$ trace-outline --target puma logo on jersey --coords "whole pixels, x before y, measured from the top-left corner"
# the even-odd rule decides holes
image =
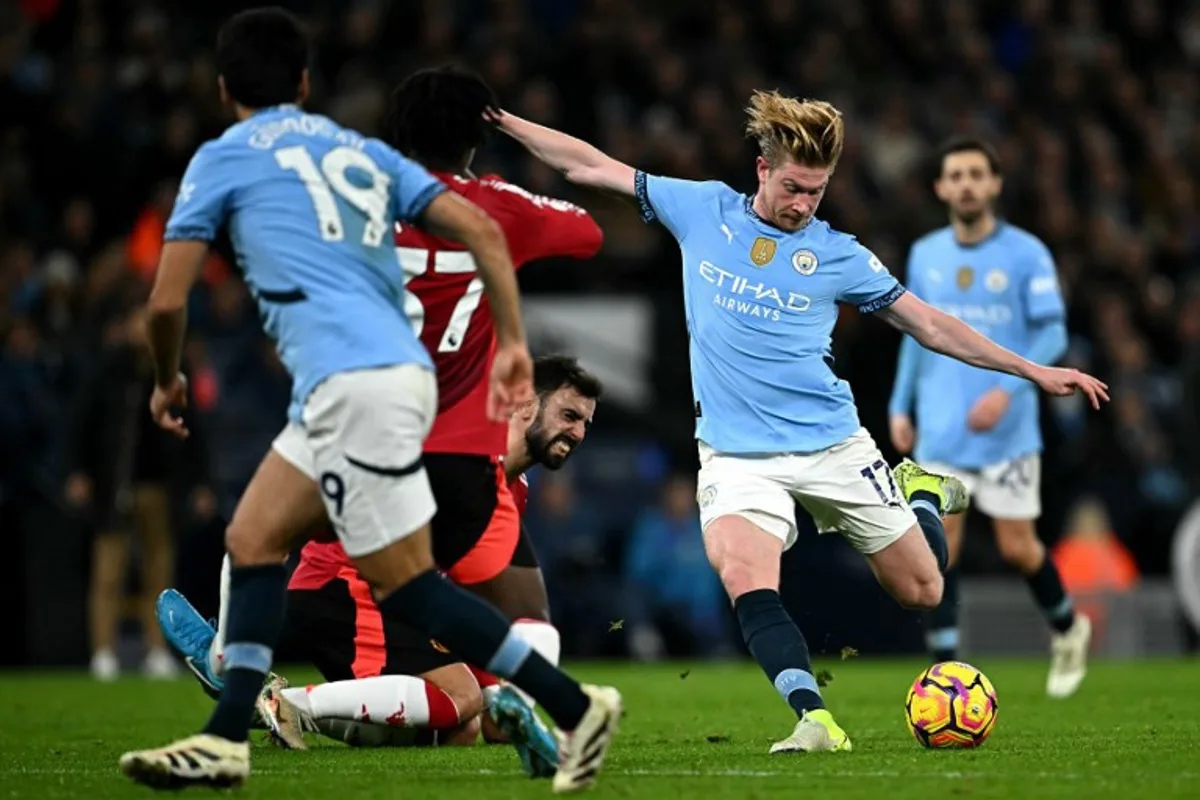
[[[728,241],[731,245],[734,235],[734,234],[726,224],[721,224],[720,229],[726,236]]]

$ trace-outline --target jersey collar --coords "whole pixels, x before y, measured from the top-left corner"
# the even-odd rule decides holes
[[[298,112],[301,110],[298,104],[294,103],[285,103],[266,107],[255,110],[251,117],[270,113],[285,112]]]
[[[976,242],[970,243],[964,243],[958,240],[954,233],[952,225],[951,227],[951,236],[956,246],[964,250],[972,250],[981,247],[997,238],[1006,224],[1004,220],[997,218],[992,231],[988,236]]]

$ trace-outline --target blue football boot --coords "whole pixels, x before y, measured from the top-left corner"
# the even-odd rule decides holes
[[[157,620],[165,639],[178,654],[209,696],[217,700],[223,688],[223,679],[212,671],[209,661],[209,649],[216,635],[215,627],[202,617],[181,593],[173,589],[165,589],[156,600]]]
[[[503,686],[487,696],[487,706],[489,714],[516,749],[526,773],[531,778],[549,778],[554,776],[558,767],[558,746],[552,734],[542,723],[532,708],[519,693],[509,686]]]

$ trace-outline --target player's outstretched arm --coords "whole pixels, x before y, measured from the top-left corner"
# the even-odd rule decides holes
[[[501,110],[489,109],[485,114],[485,118],[527,148],[539,160],[562,173],[570,181],[577,184],[632,197],[635,193],[634,168],[607,155],[591,144],[559,131],[529,121]]]
[[[1003,372],[1030,380],[1049,394],[1064,396],[1079,391],[1086,395],[1094,408],[1099,408],[1100,402],[1109,400],[1106,384],[1091,376],[1076,370],[1042,366],[1027,360],[993,342],[959,320],[925,303],[907,291],[893,303],[877,313],[896,328],[910,335],[926,348],[978,367]]]
[[[180,418],[171,416],[169,408],[186,406],[186,384],[180,372],[182,353],[187,321],[187,299],[203,268],[210,247],[207,241],[174,240],[165,242],[155,280],[147,305],[147,338],[155,373],[155,388],[151,400],[151,413],[158,425],[177,436],[186,437],[188,431]]]
[[[452,192],[443,192],[433,199],[422,213],[419,223],[429,233],[459,242],[469,250],[474,258],[492,311],[497,339],[497,352],[493,363],[492,388],[489,398],[489,413],[494,419],[507,420],[516,406],[532,396],[532,362],[527,349],[520,311],[518,289],[513,265],[503,233],[497,223],[471,202]]]

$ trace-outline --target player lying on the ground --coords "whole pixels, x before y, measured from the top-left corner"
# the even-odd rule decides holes
[[[921,465],[960,478],[972,494],[974,506],[992,519],[999,553],[1023,574],[1038,605],[1052,629],[1052,660],[1045,691],[1054,698],[1073,694],[1085,677],[1091,622],[1076,610],[1044,545],[1037,537],[1035,522],[1040,513],[1041,440],[1037,396],[1030,385],[1014,377],[982,371],[922,349],[912,337],[904,337],[888,412],[892,443],[902,455],[911,452]],[[983,332],[1034,362],[1050,365],[1067,351],[1066,309],[1059,288],[1053,257],[1047,247],[1030,233],[997,218],[994,207],[1003,186],[999,158],[988,142],[970,138],[953,140],[942,147],[935,192],[947,206],[951,224],[919,239],[910,250],[907,277],[909,290],[928,302],[978,326]],[[954,514],[944,520],[950,563],[941,604],[929,615],[928,643],[936,661],[956,660],[958,644],[958,562],[966,515]],[[920,431],[917,436],[910,413],[915,404]]]
[[[848,234],[837,232],[814,216],[841,154],[845,134],[842,116],[831,104],[784,97],[776,92],[756,92],[750,101],[748,132],[759,144],[756,191],[747,197],[718,181],[689,181],[649,175],[610,157],[586,142],[495,109],[487,114],[496,125],[573,182],[636,199],[645,221],[660,221],[680,242],[700,464],[698,495],[707,553],[733,603],[746,646],[799,719],[791,735],[771,747],[772,752],[850,750],[850,740],[823,705],[803,636],[785,610],[778,593],[781,554],[796,539],[795,503],[810,511],[821,531],[840,531],[867,560],[883,587],[904,606],[928,609],[940,602],[947,551],[940,515],[964,510],[967,498],[958,480],[932,475],[907,461],[893,473],[859,420],[850,389],[832,370],[831,336],[840,303],[852,304],[864,313],[876,313],[926,347],[974,365],[1019,376],[1058,396],[1082,391],[1095,407],[1106,397],[1104,384],[1086,374],[1034,364],[999,346],[960,321],[929,306],[907,292],[874,255]]]
[[[481,688],[472,670],[409,626],[384,621],[363,582],[336,543],[311,542],[302,549],[300,563],[290,583],[284,636],[293,652],[304,653],[330,682],[306,688],[285,688],[286,684],[273,677],[260,695],[256,711],[277,741],[290,748],[303,747],[303,732],[313,729],[351,744],[368,746],[414,744],[473,744],[479,733],[484,702],[501,717],[499,706],[521,702],[509,689]],[[518,511],[523,514],[527,489],[526,472],[535,465],[558,470],[585,438],[602,386],[569,357],[551,356],[535,360],[535,398],[519,408],[508,424],[508,449],[504,465]],[[214,629],[173,589],[159,597],[159,625],[209,694],[218,695],[222,686],[220,654]],[[519,546],[528,549],[538,583],[542,580],[524,531]],[[528,773],[545,771],[522,755]],[[536,626],[525,626],[521,634],[537,639]]]
[[[192,785],[237,785],[249,775],[248,730],[285,616],[286,557],[292,546],[323,523],[331,524],[386,619],[397,618],[531,692],[563,731],[553,785],[555,792],[577,791],[591,785],[619,723],[622,702],[616,689],[580,685],[532,649],[499,611],[437,574],[428,524],[437,509],[420,453],[438,406],[433,362],[413,332],[396,289],[393,232],[398,220],[468,243],[496,318],[497,342],[487,405],[490,417],[505,421],[532,392],[532,364],[524,337],[512,264],[498,226],[479,209],[391,147],[299,109],[309,92],[309,44],[296,18],[278,8],[244,11],[223,24],[217,43],[220,91],[239,121],[200,148],[189,165],[171,218],[149,306],[148,337],[157,379],[150,410],[159,426],[181,437],[188,432],[176,409],[186,394],[179,364],[186,327],[186,303],[217,230],[228,229],[241,267],[294,384],[288,425],[312,470],[306,473],[273,450],[268,452],[240,501],[225,537],[232,564],[223,691],[203,732],[158,748],[125,753],[119,767],[133,780],[163,789]]]

